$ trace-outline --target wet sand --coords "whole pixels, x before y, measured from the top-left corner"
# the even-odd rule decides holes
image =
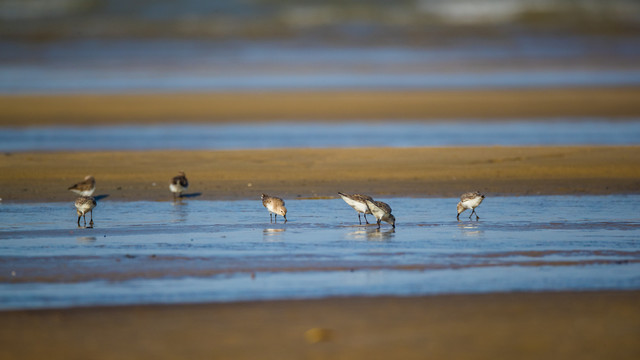
[[[450,295],[419,297],[339,298],[319,300],[258,302],[180,306],[144,306],[32,311],[0,312],[0,356],[4,359],[29,359],[36,358],[59,359],[167,359],[184,358],[273,359],[296,358],[359,359],[413,359],[436,358],[461,359],[576,359],[637,359],[640,354],[640,344],[637,337],[640,332],[639,291],[609,291],[576,293],[525,293],[466,295]]]
[[[49,152],[8,153],[0,155],[0,196],[5,201],[70,201],[75,195],[65,189],[91,173],[97,180],[96,195],[108,195],[108,200],[171,200],[168,183],[178,170],[184,170],[191,182],[186,195],[198,199],[258,199],[262,192],[279,195],[285,198],[337,197],[336,192],[362,192],[381,197],[433,197],[456,196],[474,188],[492,195],[561,194],[607,194],[640,192],[640,146],[560,146],[556,147],[473,147],[437,148],[300,149],[219,151],[163,151]]]
[[[590,117],[621,118],[640,115],[640,87],[598,87],[592,88],[498,89],[492,90],[340,91],[297,91],[214,93],[99,94],[15,95],[0,96],[0,126],[131,124],[171,123],[187,121],[193,123],[236,123],[240,121],[331,121],[354,120],[384,121],[400,119],[422,121],[449,119],[477,119],[508,120],[533,118]]]

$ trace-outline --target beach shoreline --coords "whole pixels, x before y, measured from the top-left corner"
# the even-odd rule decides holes
[[[467,294],[411,297],[360,297],[180,305],[129,306],[10,311],[0,312],[0,355],[5,359],[47,358],[52,359],[89,358],[98,359],[146,358],[161,359],[186,358],[280,359],[285,358],[414,359],[433,358],[482,359],[509,358],[532,359],[540,358],[555,359],[577,358],[592,359],[635,359],[640,353],[640,346],[637,340],[640,322],[640,291],[554,292]]]

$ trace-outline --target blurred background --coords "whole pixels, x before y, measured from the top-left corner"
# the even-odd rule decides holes
[[[81,37],[116,38],[128,37],[151,38],[176,37],[186,38],[271,40],[281,38],[334,43],[363,42],[376,45],[382,42],[416,44],[448,42],[454,34],[443,29],[450,26],[493,26],[494,35],[529,29],[541,29],[584,33],[605,31],[618,33],[636,29],[640,14],[640,5],[635,0],[398,0],[394,1],[374,0],[220,0],[216,1],[198,0],[171,1],[167,0],[2,0],[0,4],[0,15],[3,22],[2,37],[45,41]]]
[[[230,148],[477,145],[636,144],[640,130],[640,92],[640,1],[625,0],[351,0],[347,1],[285,0],[155,0],[0,0],[0,116],[2,151],[26,150],[187,148],[192,149]],[[474,137],[458,136],[466,130],[482,135]],[[125,124],[144,127],[95,128]],[[47,125],[40,129],[23,129],[35,125]],[[207,123],[208,127],[183,125]],[[101,136],[86,136],[92,130]],[[83,127],[59,128],[79,124]]]
[[[200,91],[307,89],[416,89],[554,86],[631,85],[640,84],[640,2],[632,0],[359,0],[342,1],[290,0],[182,0],[0,0],[0,93]]]

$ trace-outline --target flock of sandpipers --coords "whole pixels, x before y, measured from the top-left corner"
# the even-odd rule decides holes
[[[338,193],[345,202],[357,211],[360,226],[362,224],[360,214],[363,214],[366,224],[370,224],[365,216],[368,214],[375,216],[379,229],[382,221],[387,222],[394,228],[396,220],[389,205],[381,201],[377,201],[368,195],[356,194],[347,194],[340,192]],[[92,211],[97,204],[96,199],[92,196],[95,190],[96,182],[94,176],[88,175],[84,180],[67,188],[81,196],[74,201],[78,216],[77,223],[80,228],[80,219],[84,219],[84,225],[86,228],[86,214],[90,212],[90,220],[89,227],[93,227]],[[461,213],[468,209],[472,210],[469,219],[475,214],[476,220],[480,219],[475,210],[482,202],[485,196],[478,191],[465,193],[462,195],[457,205],[457,217],[458,221]],[[271,222],[277,222],[277,216],[281,215],[287,223],[286,215],[287,211],[284,200],[278,197],[268,195],[263,193],[261,196],[262,204],[269,212]],[[180,171],[171,181],[169,185],[169,190],[173,193],[174,199],[181,197],[183,192],[188,188],[189,184],[184,172]]]

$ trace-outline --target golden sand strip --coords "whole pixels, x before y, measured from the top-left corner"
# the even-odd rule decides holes
[[[58,125],[63,124],[105,124],[181,122],[185,121],[206,123],[248,121],[322,121],[403,119],[407,120],[470,119],[513,119],[551,117],[631,117],[640,115],[640,87],[618,87],[612,88],[529,89],[426,91],[320,91],[274,92],[118,94],[32,95],[0,95],[0,126]]]
[[[97,180],[96,195],[109,195],[109,200],[171,200],[168,183],[178,170],[184,170],[191,183],[186,194],[196,194],[198,199],[259,199],[262,192],[287,198],[336,197],[338,191],[367,193],[377,197],[410,196],[418,197],[457,196],[462,192],[477,189],[491,195],[504,194],[522,195],[531,194],[603,194],[640,192],[640,146],[555,146],[551,147],[468,147],[444,148],[295,149],[220,151],[139,151],[16,153],[0,154],[0,197],[7,201],[71,201],[75,195],[65,189],[91,173]]]
[[[613,291],[577,293],[529,293],[433,296],[406,298],[352,298],[297,301],[280,301],[182,306],[145,306],[59,310],[0,312],[0,358],[7,359],[337,359],[635,359],[640,355],[638,336],[640,332],[640,291]]]

